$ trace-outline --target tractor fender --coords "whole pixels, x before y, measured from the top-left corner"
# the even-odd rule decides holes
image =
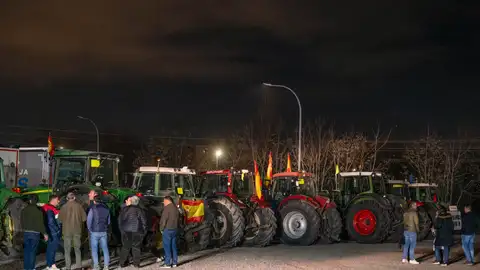
[[[239,199],[236,195],[231,193],[225,192],[217,192],[213,197],[209,197],[207,200],[207,201],[212,199],[215,198],[224,197],[228,199],[233,203],[237,205],[237,206],[242,209],[247,207],[246,206],[245,203],[240,200]]]
[[[309,204],[313,207],[316,208],[321,208],[321,207],[320,203],[316,201],[312,198],[308,196],[302,195],[292,195],[283,199],[280,203],[277,208],[277,211],[280,211],[284,205],[285,206],[289,201],[295,201],[299,200]]]
[[[346,205],[344,209],[347,210],[349,209],[351,205],[355,204],[361,201],[368,200],[373,200],[377,202],[380,206],[381,207],[388,210],[392,210],[393,208],[391,204],[387,198],[382,195],[377,194],[373,193],[368,193],[370,194],[360,194],[356,196]]]

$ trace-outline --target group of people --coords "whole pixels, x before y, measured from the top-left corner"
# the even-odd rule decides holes
[[[450,249],[454,242],[454,225],[452,217],[444,207],[440,207],[436,214],[432,230],[434,237],[433,247],[435,256],[434,264],[445,266],[449,264]],[[404,215],[404,227],[403,248],[402,263],[419,264],[415,257],[415,251],[417,235],[420,231],[419,224],[419,219],[417,211],[417,204],[413,201]],[[477,222],[470,205],[466,205],[462,214],[462,223],[461,236],[462,246],[465,256],[467,265],[474,265],[474,247],[475,235],[477,227]]]
[[[28,205],[21,211],[21,221],[24,232],[24,270],[34,270],[36,265],[36,257],[39,244],[42,238],[47,242],[46,259],[48,269],[57,269],[55,256],[63,241],[63,251],[65,259],[65,269],[72,269],[71,252],[73,247],[76,263],[74,269],[82,269],[82,257],[81,250],[84,228],[87,228],[89,237],[93,269],[100,269],[99,254],[99,246],[103,254],[103,270],[109,270],[110,258],[108,243],[108,232],[111,221],[110,210],[101,200],[95,190],[90,190],[87,210],[78,202],[75,193],[68,193],[66,197],[67,201],[59,210],[60,197],[56,195],[51,195],[48,203],[39,208],[37,205],[39,196],[31,195],[28,200]],[[147,232],[147,222],[145,213],[139,206],[140,198],[136,196],[130,196],[125,201],[118,218],[118,224],[121,232],[122,244],[119,261],[120,267],[127,267],[129,263],[129,254],[132,254],[133,267],[139,268],[141,260],[141,248]],[[164,200],[164,210],[160,219],[159,228],[163,237],[163,246],[165,253],[162,268],[169,268],[176,267],[178,261],[176,243],[177,232],[179,216],[179,212],[171,197],[167,196]]]

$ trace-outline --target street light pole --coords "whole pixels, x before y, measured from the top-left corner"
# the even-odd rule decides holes
[[[284,85],[279,85],[267,83],[263,83],[264,86],[276,88],[283,88],[289,90],[295,97],[297,101],[299,110],[298,137],[298,160],[297,165],[299,173],[301,171],[302,153],[302,108],[300,100],[297,94],[290,88]]]
[[[218,169],[219,162],[219,158],[222,154],[222,150],[218,149],[218,151],[217,149],[215,153],[216,161],[216,169]]]
[[[76,117],[82,120],[86,120],[90,122],[94,127],[96,131],[97,141],[97,152],[100,152],[99,141],[99,131],[97,126],[94,121],[88,118],[82,116],[78,116]]]

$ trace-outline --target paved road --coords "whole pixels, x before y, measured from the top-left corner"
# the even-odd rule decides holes
[[[433,257],[431,242],[423,241],[417,249],[417,258],[423,263],[417,266],[400,264],[401,253],[396,244],[363,245],[354,243],[345,243],[330,245],[318,245],[306,247],[297,247],[281,245],[276,245],[265,248],[250,248],[214,249],[180,257],[180,265],[178,269],[366,269],[370,270],[377,269],[438,269],[439,266],[431,264]],[[468,269],[464,264],[463,253],[459,245],[455,245],[451,256],[453,264],[447,268],[451,269]],[[142,261],[142,269],[159,269],[153,257],[145,257]],[[1,270],[22,269],[21,262],[15,261],[0,266]],[[38,256],[38,267],[44,267],[45,263],[43,254]],[[88,267],[91,260],[85,260],[83,266]],[[116,269],[117,262],[115,258],[112,263]],[[480,260],[480,254],[477,254],[477,261]],[[132,266],[126,269],[134,269]]]

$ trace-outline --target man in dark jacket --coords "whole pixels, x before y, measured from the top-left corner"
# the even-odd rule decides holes
[[[31,195],[29,198],[29,204],[22,210],[21,215],[21,223],[23,227],[24,233],[24,270],[34,270],[36,265],[36,260],[37,250],[41,235],[45,236],[44,237],[45,241],[48,241],[48,237],[47,233],[45,229],[44,217],[42,211],[37,207],[38,199],[37,195]]]
[[[93,201],[93,205],[90,209],[87,216],[87,227],[89,231],[90,235],[90,241],[92,257],[94,268],[96,270],[100,269],[99,265],[98,250],[98,245],[99,241],[103,253],[104,261],[104,270],[108,270],[109,268],[110,257],[109,256],[107,233],[110,222],[110,213],[108,207],[101,203],[99,196],[95,196]]]
[[[165,196],[164,201],[164,207],[161,218],[159,224],[159,228],[162,233],[163,246],[165,254],[165,260],[161,267],[166,268],[176,267],[178,262],[177,249],[176,242],[179,217],[179,211],[176,205],[173,203],[173,199],[169,196]]]
[[[462,239],[462,246],[465,254],[466,260],[468,265],[474,265],[474,244],[476,228],[476,221],[474,213],[471,211],[471,207],[472,206],[468,205],[464,207],[464,213],[462,216],[462,233],[461,237]]]
[[[451,245],[453,245],[454,240],[453,238],[454,226],[452,217],[443,206],[438,211],[438,216],[435,221],[434,227],[436,231],[436,236],[434,241],[435,249],[435,255],[436,259],[435,264],[442,264],[443,266],[447,266],[449,261],[449,249]],[[441,252],[443,249],[443,257],[442,259]]]
[[[133,265],[138,268],[140,264],[141,246],[145,235],[147,231],[147,225],[145,213],[138,205],[140,200],[137,196],[132,196],[127,199],[125,207],[121,210],[118,221],[120,230],[122,233],[122,247],[119,260],[120,267],[126,267],[128,256],[131,249],[133,258]]]
[[[67,194],[67,203],[61,207],[58,218],[62,225],[62,230],[64,241],[65,259],[66,269],[71,269],[71,253],[72,243],[75,252],[76,264],[77,268],[81,268],[82,261],[81,256],[81,238],[85,223],[86,219],[86,214],[84,209],[82,205],[76,201],[76,197],[74,193],[71,192]]]
[[[48,240],[46,254],[47,267],[50,269],[57,269],[55,261],[55,256],[59,246],[61,239],[61,227],[57,219],[58,218],[59,210],[57,209],[60,199],[58,195],[51,195],[49,199],[49,203],[43,205],[42,209],[45,215],[46,230],[48,235]]]

